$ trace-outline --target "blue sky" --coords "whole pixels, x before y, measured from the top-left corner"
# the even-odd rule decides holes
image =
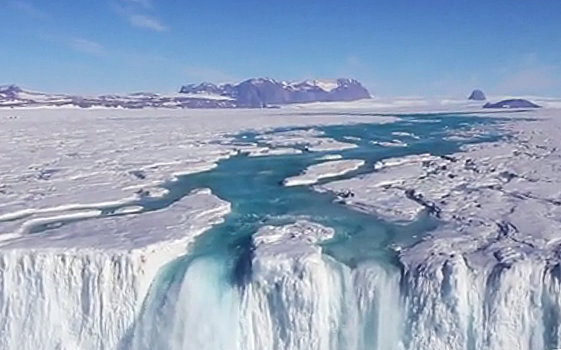
[[[444,0],[316,1],[221,0],[207,1],[173,0],[56,0],[1,0],[0,23],[4,27],[0,39],[0,84],[13,83],[36,90],[92,94],[142,91],[172,92],[183,84],[206,80],[218,82],[242,80],[249,77],[266,76],[281,80],[351,77],[361,80],[376,96],[465,96],[476,86],[491,94],[528,94],[561,96],[561,0],[492,0],[480,1]]]

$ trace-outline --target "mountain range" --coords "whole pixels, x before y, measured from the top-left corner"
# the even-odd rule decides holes
[[[279,82],[273,79],[266,78],[248,79],[238,84],[216,84],[208,83],[194,84],[182,86],[177,94],[161,94],[142,92],[123,95],[105,95],[89,97],[63,94],[52,94],[25,90],[15,85],[0,86],[0,107],[74,106],[83,108],[96,107],[108,107],[134,109],[151,107],[156,108],[266,108],[285,104],[334,101],[349,101],[370,98],[369,92],[358,81],[351,79],[339,79],[334,81],[312,80],[301,82]]]
[[[186,85],[181,88],[180,93],[192,95],[210,94],[229,97],[236,101],[237,107],[244,107],[255,108],[294,103],[324,102],[331,101],[349,101],[370,98],[370,94],[367,89],[363,87],[361,83],[353,79],[339,79],[335,81],[315,80],[308,80],[301,82],[280,82],[273,79],[265,78],[259,78],[257,79],[250,79],[236,85],[230,84],[225,84],[217,85],[208,83],[204,83],[197,85]]]

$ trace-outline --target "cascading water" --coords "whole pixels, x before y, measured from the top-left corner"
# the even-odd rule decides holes
[[[237,313],[239,296],[236,290],[230,285],[225,265],[219,261],[204,258],[196,260],[189,264],[188,270],[176,265],[172,267],[180,269],[181,279],[171,276],[172,280],[164,281],[155,288],[165,287],[161,290],[153,290],[134,331],[131,343],[127,347],[131,349],[229,349],[236,340]]]
[[[175,286],[156,298],[173,296],[170,305],[164,305],[161,300],[148,302],[158,308],[146,310],[145,317],[137,324],[132,349],[271,349],[401,349],[402,316],[400,311],[399,274],[397,270],[386,268],[374,263],[366,263],[352,269],[321,253],[321,249],[311,242],[298,238],[287,238],[293,232],[324,232],[329,231],[317,225],[300,222],[294,225],[285,226],[282,240],[257,244],[251,280],[246,285],[238,286],[229,283],[228,262],[206,257],[193,260]],[[156,314],[160,315],[155,322],[152,317]],[[289,247],[284,246],[288,239]]]

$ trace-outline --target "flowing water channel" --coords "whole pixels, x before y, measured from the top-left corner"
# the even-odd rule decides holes
[[[372,172],[377,161],[387,158],[427,153],[442,155],[459,151],[461,145],[495,140],[499,138],[493,127],[500,119],[466,115],[409,115],[389,124],[356,124],[307,128],[287,128],[266,132],[270,134],[289,131],[312,129],[322,132],[324,137],[355,144],[356,148],[337,151],[254,157],[241,154],[219,162],[217,167],[211,171],[185,176],[167,186],[172,195],[167,199],[180,198],[196,188],[210,188],[214,194],[232,204],[232,211],[224,221],[199,237],[188,254],[162,269],[144,304],[143,311],[125,342],[124,349],[263,350],[267,349],[326,350],[406,349],[411,342],[403,325],[405,315],[400,304],[400,267],[391,246],[412,244],[438,224],[438,220],[425,213],[412,223],[398,223],[386,222],[374,216],[353,210],[337,202],[334,194],[317,192],[307,186],[282,187],[282,180],[300,173],[329,154],[339,154],[344,159],[362,159],[366,164],[355,171],[333,178],[321,180],[320,183],[359,176]],[[302,263],[302,272],[288,271],[271,284],[256,277],[253,270],[255,251],[252,235],[265,225],[279,226],[293,223],[299,220],[313,222],[335,230],[335,238],[321,244],[323,253],[320,263]],[[487,131],[467,140],[448,138],[451,133],[466,131],[478,126]],[[246,132],[235,136],[235,142],[241,145],[262,142],[257,132]],[[403,143],[402,147],[385,147],[380,144],[397,140]],[[293,145],[303,149],[305,145]],[[153,210],[164,204],[158,203]]]

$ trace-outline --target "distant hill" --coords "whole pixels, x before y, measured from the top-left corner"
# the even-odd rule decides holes
[[[309,80],[301,82],[281,82],[268,78],[248,79],[238,84],[223,84],[217,85],[210,83],[194,84],[184,86],[180,89],[180,93],[192,95],[215,95],[231,97],[236,103],[238,107],[260,108],[275,105],[299,103],[335,101],[351,101],[370,98],[370,93],[357,80],[349,79],[339,79],[334,81],[316,80]]]
[[[483,108],[539,108],[542,107],[529,101],[524,99],[508,99],[495,103],[488,103],[483,106]]]
[[[227,97],[206,96],[192,96],[176,94],[172,95],[166,95],[144,92],[120,95],[83,96],[60,94],[52,94],[26,90],[14,85],[8,85],[4,86],[0,86],[0,107],[36,107],[47,106],[51,107],[72,106],[84,108],[95,107],[103,107],[133,109],[148,108],[235,108],[236,106],[233,100]]]

